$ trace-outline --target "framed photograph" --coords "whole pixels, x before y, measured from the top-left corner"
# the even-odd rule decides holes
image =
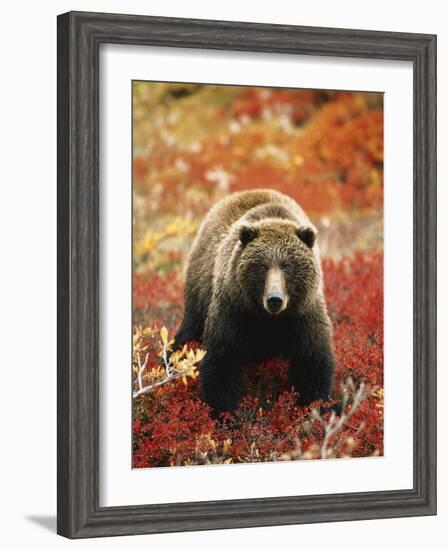
[[[427,515],[436,514],[436,36],[428,35],[109,14],[71,12],[58,16],[58,534],[75,538]]]

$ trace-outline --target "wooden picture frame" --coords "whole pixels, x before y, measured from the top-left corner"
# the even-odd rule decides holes
[[[57,533],[70,538],[139,534],[427,515],[436,514],[436,37],[432,35],[398,33],[125,15],[71,12],[58,16],[58,498]],[[405,490],[182,503],[108,507],[99,507],[99,183],[99,47],[105,43],[297,54],[411,61],[413,65],[414,135],[414,233],[413,237],[414,317],[414,348],[413,489]]]

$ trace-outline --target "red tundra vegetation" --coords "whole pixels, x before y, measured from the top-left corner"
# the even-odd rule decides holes
[[[222,464],[300,459],[377,456],[383,454],[383,324],[382,181],[383,127],[382,96],[378,94],[151,83],[134,83],[134,245],[133,464],[135,468],[203,464]],[[198,393],[198,365],[204,351],[196,341],[171,356],[167,353],[182,315],[185,260],[196,229],[210,206],[230,191],[267,186],[291,195],[305,208],[319,230],[327,302],[334,327],[334,341],[337,363],[332,401],[326,403],[316,402],[305,408],[300,406],[300,397],[286,384],[286,363],[273,357],[249,367],[245,373],[244,396],[235,415],[225,414],[215,421]]]

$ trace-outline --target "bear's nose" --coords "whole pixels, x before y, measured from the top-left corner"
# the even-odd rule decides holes
[[[281,293],[277,292],[273,292],[267,295],[267,304],[270,311],[274,312],[278,312],[281,308],[283,304],[283,296]]]

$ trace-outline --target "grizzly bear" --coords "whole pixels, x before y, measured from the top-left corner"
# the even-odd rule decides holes
[[[289,360],[288,380],[299,394],[300,403],[306,404],[319,399],[328,399],[331,390],[334,365],[331,324],[327,311],[323,289],[321,265],[315,228],[299,205],[292,199],[276,191],[260,189],[233,193],[212,207],[200,227],[192,247],[188,264],[186,280],[184,316],[173,346],[177,348],[192,340],[203,341],[206,354],[199,367],[201,397],[212,409],[215,416],[224,411],[232,412],[237,408],[242,391],[242,367],[268,357],[279,356]]]

